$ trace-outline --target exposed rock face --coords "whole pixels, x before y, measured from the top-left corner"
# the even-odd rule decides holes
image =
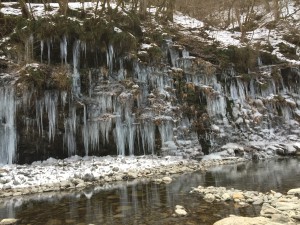
[[[102,52],[94,51],[93,47],[81,40],[70,40],[64,38],[57,42],[53,42],[53,46],[60,46],[60,57],[64,66],[54,69],[43,64],[36,63],[28,64],[19,70],[17,75],[0,74],[0,90],[2,98],[0,98],[0,138],[2,146],[1,151],[1,163],[29,163],[33,161],[46,159],[50,157],[63,158],[74,155],[122,155],[145,154],[181,155],[185,157],[201,158],[203,154],[223,150],[215,156],[226,157],[266,158],[276,155],[294,155],[299,153],[299,126],[300,112],[299,107],[300,99],[299,94],[300,72],[299,67],[281,65],[279,66],[257,64],[257,71],[245,75],[237,73],[232,65],[219,71],[215,65],[198,57],[190,56],[186,48],[175,43],[170,39],[166,39],[160,49],[162,53],[161,61],[154,64],[144,62],[123,54],[117,54],[117,49],[110,42]],[[17,85],[12,84],[7,91],[7,76],[18,79]],[[95,66],[94,57],[96,53],[101,55]],[[43,55],[43,49],[35,54]],[[66,59],[66,55],[73,56]],[[276,77],[273,70],[277,70]]]

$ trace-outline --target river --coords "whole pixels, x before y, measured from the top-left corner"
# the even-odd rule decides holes
[[[240,207],[231,203],[207,203],[198,195],[189,193],[192,187],[203,186],[224,186],[228,188],[232,187],[242,190],[255,190],[265,192],[272,190],[284,193],[289,189],[300,187],[300,158],[283,158],[260,161],[253,161],[239,164],[214,167],[205,172],[188,173],[174,176],[171,184],[156,184],[147,180],[139,180],[117,183],[110,185],[89,188],[79,192],[65,192],[45,193],[4,199],[0,199],[0,218],[13,217],[19,219],[18,224],[49,225],[55,225],[74,224],[79,225],[98,224],[104,225],[125,224],[154,225],[161,224],[165,225],[172,224],[196,224],[211,225],[216,221],[232,214],[246,216],[254,216],[259,215],[260,210],[259,206]],[[185,217],[174,217],[174,210],[176,205],[183,205],[189,214]]]

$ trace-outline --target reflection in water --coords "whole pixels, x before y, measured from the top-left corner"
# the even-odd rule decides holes
[[[278,191],[285,191],[288,189],[300,186],[299,159],[282,159],[278,160],[274,160],[255,162],[250,162],[243,164],[222,166],[213,168],[205,173],[198,172],[176,176],[171,184],[155,184],[146,180],[140,181],[125,182],[117,184],[87,189],[81,192],[46,193],[0,200],[0,218],[14,217],[20,219],[20,224],[44,224],[48,225],[71,224],[166,224],[211,224],[216,221],[231,214],[254,216],[259,214],[260,208],[251,206],[243,208],[238,207],[231,203],[218,203],[210,204],[205,202],[197,195],[189,193],[192,187],[209,185],[232,187],[243,189],[267,191],[271,189]],[[174,209],[177,204],[184,206],[188,212],[188,216],[184,217],[173,217]]]

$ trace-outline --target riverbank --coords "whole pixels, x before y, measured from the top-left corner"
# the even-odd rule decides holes
[[[260,225],[278,225],[282,224],[291,225],[296,225],[300,223],[300,188],[288,190],[287,194],[283,194],[278,192],[272,191],[265,193],[254,191],[243,191],[236,189],[227,189],[224,187],[205,187],[199,186],[190,192],[200,194],[206,202],[227,202],[232,201],[239,207],[246,207],[251,205],[262,205],[259,217],[249,217],[231,216],[214,223],[214,225],[232,225],[236,224],[245,225],[249,225],[253,224]]]
[[[146,178],[150,178],[155,182],[163,182],[167,183],[172,181],[171,175],[176,174],[201,170],[205,171],[209,167],[218,165],[242,162],[246,160],[244,158],[230,157],[219,160],[208,160],[198,161],[175,156],[168,156],[164,157],[152,156],[122,157],[113,157],[109,156],[103,157],[83,157],[75,156],[62,160],[58,160],[51,158],[42,162],[35,162],[30,165],[5,165],[0,168],[0,197],[18,196],[21,195],[46,192],[79,189],[94,185],[101,185],[112,182],[137,179]]]

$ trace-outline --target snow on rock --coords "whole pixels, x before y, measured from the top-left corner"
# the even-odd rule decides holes
[[[245,159],[239,158],[233,158],[230,160],[199,161],[188,159],[184,159],[180,156],[175,156],[157,157],[159,156],[115,157],[110,156],[102,157],[84,157],[74,156],[63,160],[58,160],[51,158],[43,162],[37,161],[29,165],[5,165],[0,168],[0,197],[5,197],[35,193],[78,189],[82,189],[93,184],[100,188],[100,186],[104,188],[110,186],[110,183],[123,180],[146,179],[150,178],[155,182],[160,182],[168,183],[172,182],[171,174],[186,172],[192,172],[196,170],[204,170],[209,167],[214,166],[245,161]]]
[[[176,215],[181,216],[186,216],[187,214],[186,210],[183,206],[179,205],[176,205],[175,207],[175,211]]]
[[[182,25],[180,26],[191,28],[191,29],[196,28],[200,28],[204,26],[204,23],[196,19],[183,14],[179,12],[176,12],[174,16],[174,22],[177,24]]]

